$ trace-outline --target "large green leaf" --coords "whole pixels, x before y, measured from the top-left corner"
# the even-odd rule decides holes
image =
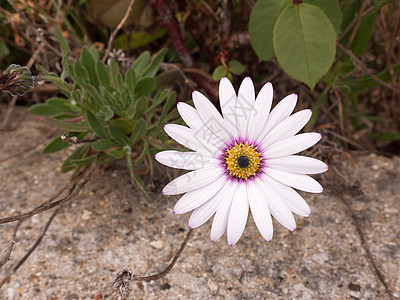
[[[258,56],[259,60],[271,60],[275,55],[273,44],[273,29],[276,21],[279,15],[291,2],[290,0],[259,0],[255,5],[251,13],[249,23],[249,33],[252,46]]]
[[[332,64],[335,56],[336,48],[336,32],[331,22],[321,9],[309,4],[303,3],[299,5],[291,4],[286,10],[281,13],[276,22],[273,34],[274,48],[279,63],[285,72],[292,77],[307,84],[312,89],[320,78],[328,71]]]
[[[329,18],[333,25],[336,31],[337,35],[341,32],[342,17],[342,13],[340,5],[339,0],[304,0],[304,3],[308,3],[319,7],[326,15]]]

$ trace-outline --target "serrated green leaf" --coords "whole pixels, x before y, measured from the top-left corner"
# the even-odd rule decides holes
[[[139,80],[136,85],[135,88],[135,98],[138,98],[143,96],[147,96],[151,94],[154,90],[156,85],[156,80],[153,78],[144,78],[140,80]]]
[[[332,64],[335,56],[336,48],[336,33],[332,24],[320,8],[306,3],[298,5],[291,4],[277,19],[273,34],[274,46],[275,52],[279,63],[283,70],[292,77],[307,84],[312,89],[317,82],[328,71]]]
[[[54,139],[47,145],[43,151],[43,153],[48,154],[56,152],[61,150],[69,146],[69,143],[66,142],[61,139],[61,136],[59,136]]]
[[[103,139],[95,142],[94,142],[91,144],[92,148],[98,151],[105,151],[110,149],[114,147],[118,147],[120,145],[113,140],[109,139]]]
[[[273,29],[279,14],[293,1],[287,0],[259,0],[254,6],[250,16],[249,25],[249,33],[251,44],[260,61],[272,59],[275,55],[273,44]]]
[[[146,134],[147,130],[147,125],[144,119],[143,118],[139,118],[135,123],[133,127],[132,133],[130,138],[129,139],[132,146],[138,141]]]
[[[212,76],[212,77],[214,81],[218,81],[222,78],[227,75],[227,71],[225,67],[221,65],[221,66],[216,67],[216,68],[213,73]]]
[[[86,119],[90,127],[97,136],[101,138],[106,139],[109,137],[107,132],[104,126],[96,117],[91,111],[87,111],[86,114]]]
[[[244,72],[245,68],[243,64],[236,60],[231,60],[229,63],[229,68],[230,72],[236,75],[240,75]]]
[[[153,59],[149,66],[147,67],[143,73],[142,78],[149,77],[154,77],[163,61],[166,54],[167,54],[168,50],[166,49],[162,49],[157,53],[155,54]]]
[[[55,28],[55,36],[58,41],[58,42],[63,53],[64,54],[71,50],[70,49],[67,42],[64,37],[61,30],[56,25]]]
[[[123,145],[129,145],[129,141],[128,138],[122,129],[114,125],[109,125],[108,128],[110,134],[113,140],[114,139],[118,144]]]
[[[339,35],[341,31],[342,17],[342,13],[340,5],[339,0],[304,0],[304,3],[306,3],[317,6],[321,9],[330,20],[332,23],[335,29],[337,35]]]
[[[137,76],[137,78],[141,78],[143,74],[142,74],[148,65],[150,61],[150,53],[147,51],[143,52],[142,53],[138,58],[137,57],[133,64],[132,67],[134,69]]]

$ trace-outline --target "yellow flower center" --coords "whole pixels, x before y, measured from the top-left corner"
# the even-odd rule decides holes
[[[240,143],[235,143],[235,145],[225,151],[225,166],[229,175],[237,179],[242,179],[246,180],[254,176],[259,172],[261,163],[260,155],[255,146],[246,144]]]

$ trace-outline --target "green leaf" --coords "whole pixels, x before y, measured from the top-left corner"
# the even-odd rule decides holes
[[[0,55],[3,56],[8,56],[10,53],[9,49],[6,43],[5,42],[0,40]]]
[[[391,2],[391,0],[374,0],[372,1],[376,9],[378,9],[386,4]]]
[[[377,133],[373,133],[368,135],[369,138],[378,140],[391,141],[400,140],[400,133],[394,130],[393,131],[389,131]]]
[[[70,159],[69,162],[70,164],[79,165],[77,166],[89,165],[93,163],[95,159],[95,156],[92,156],[83,158],[75,159]]]
[[[63,68],[60,78],[63,82],[69,73],[70,66],[69,63],[69,52],[68,52],[63,56],[62,61],[62,70]]]
[[[99,59],[96,63],[96,71],[99,79],[102,85],[109,91],[111,91],[110,80],[108,72],[106,67],[104,63],[100,60]]]
[[[76,165],[71,164],[71,162],[69,161],[83,158],[86,156],[90,149],[90,144],[85,144],[78,148],[66,159],[61,167],[61,173],[64,173],[69,171],[75,169]]]
[[[96,63],[91,53],[87,47],[84,47],[81,52],[80,61],[84,67],[85,67],[89,75],[89,79],[92,84],[97,87],[99,83],[98,77],[96,71]]]
[[[55,36],[58,41],[58,42],[63,53],[64,54],[71,50],[70,49],[67,42],[66,41],[63,35],[61,30],[56,25],[55,28]]]
[[[116,79],[117,74],[120,74],[119,66],[117,62],[113,59],[109,59],[111,60],[108,60],[109,64],[109,78],[111,79],[112,85],[116,90],[118,86],[117,84]]]
[[[114,125],[109,125],[108,127],[110,135],[111,135],[112,139],[114,139],[118,144],[123,145],[129,145],[129,141],[123,130],[118,127]]]
[[[275,55],[273,44],[273,29],[277,19],[280,14],[292,1],[288,0],[259,0],[254,6],[250,16],[249,25],[249,32],[251,44],[260,61],[272,59]]]
[[[164,120],[167,114],[171,108],[176,102],[177,95],[176,92],[172,92],[169,96],[163,108],[158,124],[157,131],[157,135],[160,131],[160,127],[164,125]]]
[[[134,95],[135,91],[136,81],[136,75],[134,69],[129,69],[125,74],[125,84],[131,95]]]
[[[336,33],[332,24],[319,7],[304,3],[299,5],[291,4],[278,18],[274,30],[274,48],[279,63],[285,72],[295,79],[304,82],[312,89],[317,82],[328,71],[332,64],[335,56],[336,46]]]
[[[350,48],[356,57],[359,57],[364,51],[367,45],[371,38],[372,34],[374,30],[375,22],[377,14],[374,12],[372,12],[363,17],[361,21]],[[351,29],[347,38],[343,38],[342,42],[344,46],[349,39],[352,31]]]
[[[170,91],[168,90],[170,89],[165,89],[158,93],[157,93],[156,97],[153,100],[153,102],[150,107],[146,113],[153,110],[154,109],[161,104],[168,95]]]
[[[126,158],[128,168],[130,172],[131,178],[134,182],[135,181],[142,190],[144,192],[147,194],[148,194],[148,192],[143,182],[138,175],[132,164],[131,156],[129,155],[127,155]]]
[[[81,85],[83,85],[88,82],[89,82],[89,75],[88,71],[84,68],[80,62],[75,62],[73,66],[73,72],[71,72],[71,75],[75,81]]]
[[[130,140],[130,145],[132,145],[132,146],[138,141],[146,134],[147,130],[147,125],[144,119],[142,118],[141,118],[137,120],[133,127],[132,134],[129,140]]]
[[[61,139],[61,136],[59,136],[54,139],[47,145],[43,151],[43,153],[48,154],[56,152],[61,150],[69,146],[69,143],[66,142]]]
[[[138,58],[137,57],[133,64],[132,67],[135,71],[136,74],[138,78],[141,78],[143,72],[149,63],[150,59],[150,53],[147,51],[143,52],[142,53]]]
[[[78,123],[72,123],[56,119],[51,120],[59,127],[65,130],[72,132],[84,132],[89,130],[90,129],[86,122]]]
[[[54,117],[63,114],[65,111],[55,107],[51,106],[47,104],[37,104],[35,105],[34,105],[29,108],[29,112],[35,115],[43,116],[47,116]]]
[[[218,81],[223,77],[227,75],[227,71],[225,67],[221,65],[222,66],[218,66],[214,71],[212,75],[212,77],[214,81]]]
[[[148,106],[148,101],[147,97],[141,97],[136,101],[134,109],[134,114],[133,119],[135,119],[147,110]]]
[[[143,96],[147,96],[151,94],[155,88],[156,86],[156,80],[153,78],[144,78],[140,80],[139,80],[136,85],[135,88],[135,98],[138,98]]]
[[[120,150],[111,150],[113,151],[109,151],[106,153],[113,157],[117,159],[119,159],[125,156],[125,155],[124,151]]]
[[[164,58],[168,51],[167,49],[162,49],[156,54],[155,55],[152,61],[145,71],[143,73],[142,77],[154,77],[158,70],[160,66],[164,59]]]
[[[51,98],[46,101],[46,104],[50,106],[65,112],[71,111],[71,109],[69,105],[69,100],[64,98],[59,98],[53,97],[55,98]]]
[[[339,0],[304,0],[304,3],[306,3],[317,6],[321,9],[330,20],[332,23],[335,29],[337,35],[339,35],[341,31],[342,17],[343,17],[340,5]]]
[[[96,117],[91,111],[87,111],[86,114],[86,120],[87,120],[89,125],[96,135],[101,138],[106,139],[109,137],[107,132],[104,126]]]
[[[98,117],[105,121],[107,121],[111,119],[114,115],[114,113],[111,108],[107,105],[102,105],[98,113],[97,114]]]
[[[229,68],[230,72],[236,75],[240,75],[244,72],[245,68],[243,64],[236,60],[231,60],[229,64]]]
[[[116,126],[121,129],[124,133],[126,135],[130,134],[132,131],[134,121],[133,120],[129,120],[122,118],[118,118],[120,119],[114,119],[111,124]]]
[[[110,139],[103,139],[95,142],[94,142],[91,144],[92,148],[98,151],[105,151],[110,149],[111,148],[120,146],[116,142]]]

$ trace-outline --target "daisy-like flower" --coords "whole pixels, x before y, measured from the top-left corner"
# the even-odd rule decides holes
[[[168,195],[184,194],[174,207],[174,213],[182,214],[193,210],[188,224],[190,228],[195,228],[203,224],[214,215],[211,231],[211,240],[216,241],[227,231],[228,244],[234,245],[240,238],[244,230],[250,209],[257,228],[265,239],[271,241],[273,234],[272,214],[277,221],[290,230],[296,230],[296,224],[292,212],[306,217],[311,214],[309,206],[295,189],[313,193],[320,193],[324,190],[316,180],[305,174],[315,174],[325,172],[328,168],[326,164],[316,159],[304,156],[293,155],[316,144],[322,138],[319,133],[298,133],[310,119],[312,112],[308,109],[292,114],[297,101],[297,95],[293,94],[286,97],[277,104],[270,113],[273,96],[273,89],[270,83],[265,84],[256,98],[253,83],[249,77],[243,80],[237,95],[230,81],[226,77],[220,81],[219,94],[222,116],[209,100],[199,92],[193,92],[194,107],[184,103],[178,103],[178,111],[188,127],[174,124],[165,125],[164,129],[169,136],[182,145],[192,150],[191,152],[165,151],[156,154],[155,159],[164,165],[191,171],[175,179],[165,186],[162,193]]]

